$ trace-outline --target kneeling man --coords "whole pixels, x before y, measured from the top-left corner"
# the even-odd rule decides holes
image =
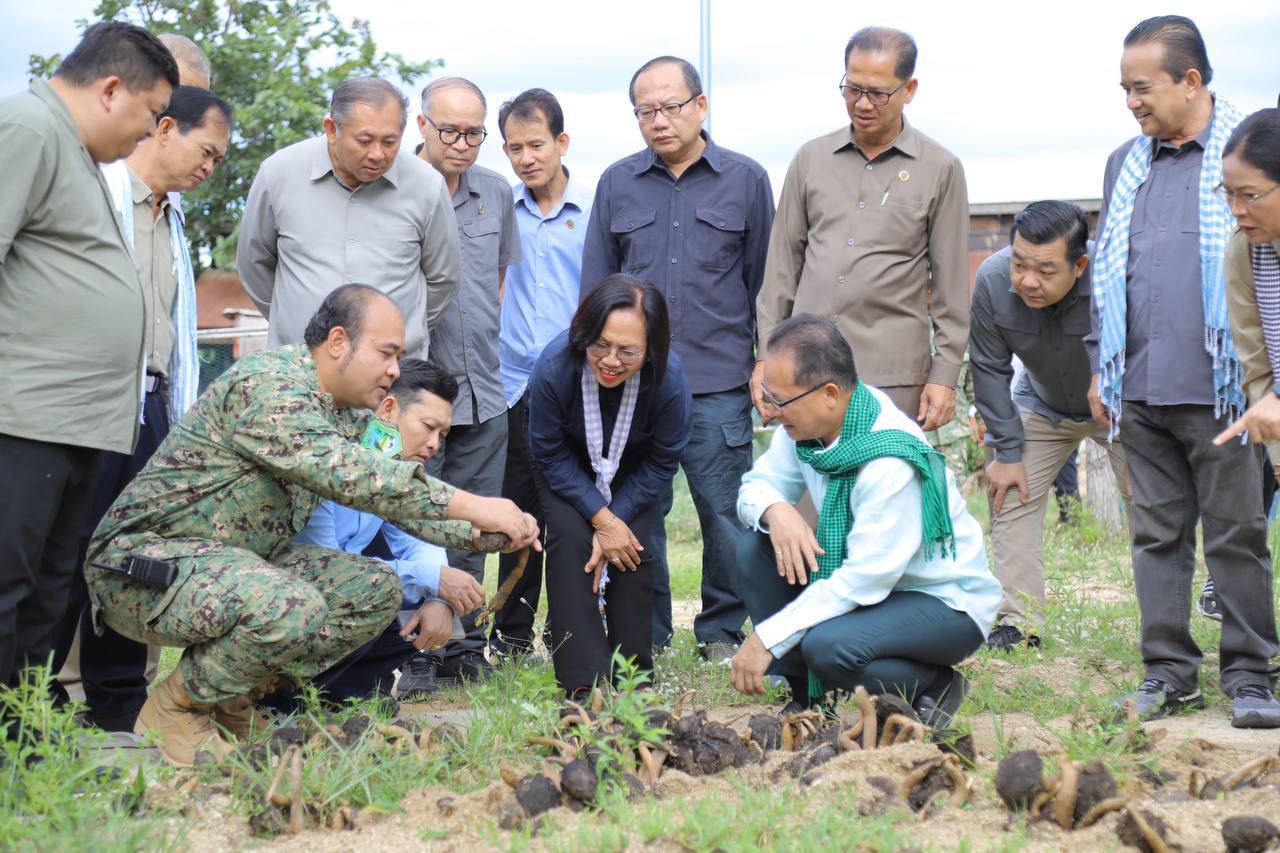
[[[928,446],[920,429],[881,392],[858,381],[850,347],[828,318],[799,314],[778,326],[769,338],[763,369],[764,402],[771,416],[781,421],[769,447],[743,479],[737,506],[739,517],[750,529],[738,549],[739,589],[756,629],[733,660],[732,682],[741,693],[762,695],[766,669],[789,680],[795,706],[822,705],[827,690],[863,686],[871,693],[891,693],[908,698],[926,725],[946,726],[958,708],[966,690],[963,677],[952,667],[983,644],[1001,598],[1001,587],[988,569],[981,528],[968,511],[942,456]],[[807,488],[821,510],[816,535],[794,507]]]
[[[394,568],[379,560],[292,541],[324,498],[392,520],[414,536],[443,545],[480,550],[526,547],[537,539],[537,524],[507,500],[471,495],[427,476],[419,463],[395,460],[358,442],[373,409],[396,378],[404,343],[404,319],[391,299],[364,285],[345,285],[328,295],[308,324],[304,344],[245,357],[211,385],[112,506],[91,539],[86,570],[95,626],[103,624],[132,639],[185,649],[176,670],[154,689],[140,713],[134,731],[159,733],[161,753],[173,764],[190,765],[198,748],[218,754],[230,748],[218,729],[242,737],[255,723],[252,699],[284,673],[310,679],[382,631],[401,603],[401,584]],[[117,571],[133,555],[169,562],[177,571],[169,584],[149,585]]]

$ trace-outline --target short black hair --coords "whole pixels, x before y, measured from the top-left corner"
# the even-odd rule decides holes
[[[702,81],[696,68],[688,60],[670,55],[663,55],[652,59],[643,64],[632,76],[629,86],[629,95],[630,103],[634,106],[636,102],[634,87],[637,79],[643,73],[653,67],[664,64],[677,64],[680,68],[691,97],[696,97],[703,93]]]
[[[173,91],[167,109],[159,115],[157,120],[167,117],[173,120],[181,133],[185,134],[194,128],[203,127],[209,119],[210,110],[216,110],[221,117],[220,121],[230,127],[233,113],[231,105],[205,88],[191,86],[180,86]]]
[[[498,124],[500,133],[505,141],[506,137],[505,128],[507,121],[512,118],[522,122],[536,123],[543,120],[547,125],[553,139],[564,133],[564,117],[562,108],[557,98],[547,90],[539,88],[533,88],[524,91],[501,105],[498,112]]]
[[[406,357],[399,360],[399,375],[388,390],[388,395],[396,397],[403,405],[411,405],[420,401],[423,395],[429,393],[441,398],[452,404],[456,399],[459,390],[457,381],[442,367],[432,362],[412,357]]]
[[[1213,73],[1207,54],[1207,48],[1198,27],[1191,19],[1178,15],[1164,15],[1145,19],[1133,27],[1126,36],[1123,43],[1125,48],[1138,44],[1150,42],[1159,43],[1163,48],[1162,68],[1169,74],[1174,82],[1180,82],[1192,67],[1199,72],[1206,87],[1211,81]]]
[[[386,297],[378,290],[368,285],[360,284],[343,284],[329,293],[309,321],[304,332],[304,342],[311,349],[321,346],[327,340],[332,329],[342,326],[353,343],[359,339],[366,318],[368,305],[374,297]]]
[[[808,387],[831,382],[844,391],[851,389],[857,384],[857,375],[851,347],[828,317],[805,313],[795,315],[779,324],[770,335],[766,345],[769,356],[789,352],[795,363],[795,384]]]
[[[180,86],[178,66],[172,54],[156,37],[141,27],[117,21],[106,21],[95,24],[87,29],[78,45],[61,62],[53,75],[76,87],[85,87],[104,77],[117,76],[131,93],[150,90],[163,78],[174,90]]]
[[[897,58],[894,74],[899,80],[908,80],[913,77],[918,56],[918,47],[913,37],[906,32],[892,28],[876,26],[868,26],[859,30],[852,35],[846,45],[844,56],[845,65],[847,68],[851,54],[855,51],[866,53],[895,53]]]
[[[1018,234],[1032,244],[1039,246],[1053,242],[1061,237],[1065,237],[1068,263],[1073,264],[1086,253],[1089,229],[1086,213],[1077,205],[1059,200],[1046,200],[1031,203],[1014,217],[1010,232],[1010,244]]]
[[[1270,180],[1280,183],[1280,108],[1267,108],[1251,114],[1237,126],[1224,147],[1223,157],[1239,152],[1244,161],[1263,172]]]
[[[570,351],[579,360],[584,358],[587,347],[599,339],[608,317],[613,311],[639,308],[644,316],[646,329],[646,363],[653,372],[655,383],[661,383],[667,367],[670,343],[670,323],[665,301],[660,292],[650,283],[622,273],[615,273],[602,278],[583,300],[572,318],[569,328]]]

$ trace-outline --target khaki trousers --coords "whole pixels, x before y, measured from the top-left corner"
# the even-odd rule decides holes
[[[1113,471],[1123,490],[1127,509],[1130,499],[1124,451],[1119,441],[1106,445],[1107,428],[1094,421],[1052,420],[1021,406],[1019,410],[1024,430],[1022,461],[1025,467],[1029,496],[1026,503],[1021,503],[1017,488],[1006,492],[1001,513],[992,515],[991,531],[994,572],[1004,588],[1004,597],[999,608],[997,624],[1014,624],[1023,630],[1037,631],[1043,624],[1046,599],[1043,565],[1043,526],[1047,497],[1057,473],[1075,448],[1085,439],[1093,440],[1107,449]],[[988,461],[994,460],[993,452],[987,449]]]

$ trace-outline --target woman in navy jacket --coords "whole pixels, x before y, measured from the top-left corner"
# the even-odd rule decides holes
[[[546,580],[555,673],[560,686],[571,696],[584,694],[611,675],[610,662],[615,648],[645,671],[652,671],[651,626],[654,556],[646,550],[652,525],[658,518],[659,498],[676,473],[679,458],[691,435],[691,395],[679,358],[669,350],[669,321],[665,301],[655,287],[631,276],[616,274],[605,277],[584,299],[567,330],[546,346],[530,379],[528,436],[535,477],[546,520]],[[603,626],[597,603],[606,605]]]

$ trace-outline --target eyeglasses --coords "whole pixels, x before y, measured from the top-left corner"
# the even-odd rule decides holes
[[[627,347],[620,347],[616,348],[601,339],[587,346],[587,351],[596,358],[604,358],[613,352],[621,364],[631,366],[641,361],[644,357],[644,352]]]
[[[841,78],[839,88],[842,93],[851,103],[855,104],[865,95],[870,103],[875,106],[882,106],[888,103],[889,99],[911,81],[905,81],[893,90],[889,92],[863,88],[847,83],[847,74]]]
[[[446,145],[453,145],[461,138],[465,138],[467,146],[474,148],[479,147],[487,137],[487,130],[482,128],[471,130],[465,132],[453,127],[439,127],[429,117],[424,116],[425,120],[436,130],[442,143]]]
[[[657,108],[638,108],[633,111],[636,118],[640,123],[647,123],[653,121],[659,111],[666,117],[673,118],[679,114],[684,106],[688,104],[698,96],[694,94],[684,101],[679,103],[671,103],[663,105]]]
[[[823,382],[813,386],[807,390],[784,401],[779,401],[765,388],[761,387],[762,399],[765,405],[773,409],[780,411],[789,405],[823,387],[828,383]]]
[[[1254,193],[1233,191],[1225,187],[1224,183],[1220,183],[1214,188],[1214,192],[1230,206],[1238,199],[1247,207],[1251,207],[1263,198],[1276,190],[1280,184],[1274,185],[1269,189]]]

